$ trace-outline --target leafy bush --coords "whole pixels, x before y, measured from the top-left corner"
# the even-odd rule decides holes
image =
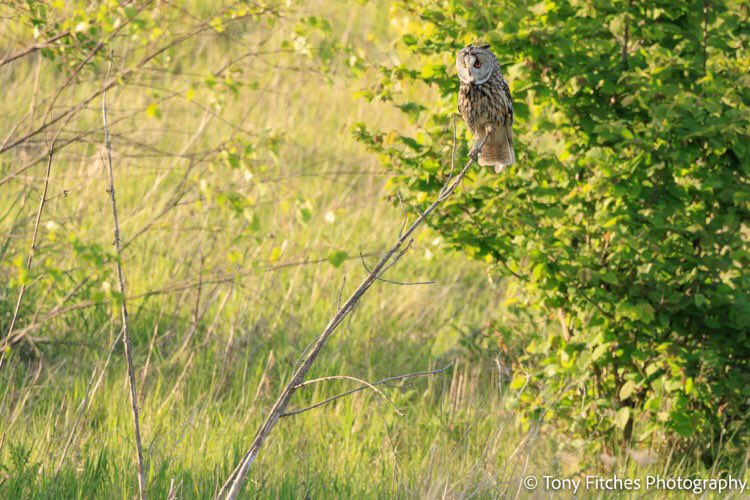
[[[361,93],[366,99],[390,101],[413,119],[417,134],[370,130],[359,124],[354,133],[397,172],[391,186],[422,208],[437,193],[448,174],[458,82],[454,68],[455,52],[472,41],[490,42],[509,80],[515,103],[518,163],[499,177],[484,167],[464,182],[464,188],[429,221],[452,245],[511,278],[507,306],[538,309],[562,327],[532,336],[522,362],[538,389],[524,393],[527,423],[537,419],[571,437],[587,440],[596,436],[657,447],[667,441],[684,446],[723,440],[746,446],[750,405],[750,284],[748,242],[750,151],[750,59],[746,4],[731,1],[699,2],[462,2],[404,1],[391,14],[404,63],[380,66],[378,83]],[[468,134],[459,123],[459,155],[466,155]]]

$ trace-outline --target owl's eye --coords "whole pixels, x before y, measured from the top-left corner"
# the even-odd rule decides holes
[[[477,61],[476,61],[474,65],[475,68],[480,68],[482,66],[481,62]]]

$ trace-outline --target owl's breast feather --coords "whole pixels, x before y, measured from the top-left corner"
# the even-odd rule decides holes
[[[474,117],[472,111],[472,85],[461,83],[458,96],[458,110],[468,127],[473,130],[474,128]]]
[[[485,83],[478,85],[466,84],[462,82],[459,89],[458,102],[459,112],[469,128],[473,131],[489,123],[496,124],[504,124],[507,107],[505,93],[502,86],[504,82],[501,75],[495,74]]]

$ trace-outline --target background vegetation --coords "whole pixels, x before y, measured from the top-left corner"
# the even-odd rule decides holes
[[[341,374],[372,380],[454,364],[443,374],[383,390],[403,415],[377,394],[366,391],[282,421],[251,471],[245,491],[265,497],[332,496],[517,496],[524,474],[578,474],[747,476],[750,321],[748,294],[748,7],[738,1],[643,7],[638,3],[366,2],[310,2],[7,2],[0,6],[0,78],[5,94],[0,121],[0,497],[133,497],[137,488],[119,309],[101,114],[102,92],[108,90],[109,117],[139,398],[150,496],[210,497],[231,472],[300,355],[334,312],[338,298],[367,274],[360,259],[375,259],[398,234],[405,212],[411,216],[438,192],[450,168],[455,104],[454,51],[479,37],[494,44],[516,99],[519,163],[500,177],[477,169],[387,277],[400,281],[437,281],[428,287],[378,283],[338,332],[313,369],[313,377]],[[332,381],[297,393],[294,404],[301,407],[350,388],[352,382]],[[465,157],[467,135],[459,122],[457,160]]]

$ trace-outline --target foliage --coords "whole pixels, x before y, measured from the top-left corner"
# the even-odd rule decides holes
[[[400,33],[401,62],[379,66],[379,82],[360,93],[369,100],[391,102],[411,118],[418,132],[372,131],[360,123],[354,133],[396,171],[392,187],[418,206],[439,191],[448,173],[457,88],[453,58],[461,47],[479,40],[491,43],[510,82],[514,98],[517,164],[499,177],[482,168],[430,222],[450,244],[511,279],[506,307],[540,310],[546,318],[564,317],[558,335],[541,330],[528,344],[520,370],[529,370],[540,388],[525,395],[526,424],[536,421],[580,441],[601,436],[657,446],[667,440],[683,446],[728,440],[742,452],[747,444],[750,389],[750,255],[748,251],[750,203],[750,60],[747,4],[730,0],[711,2],[431,2],[402,2],[391,13],[392,24]],[[466,135],[461,131],[459,154],[467,153]]]

